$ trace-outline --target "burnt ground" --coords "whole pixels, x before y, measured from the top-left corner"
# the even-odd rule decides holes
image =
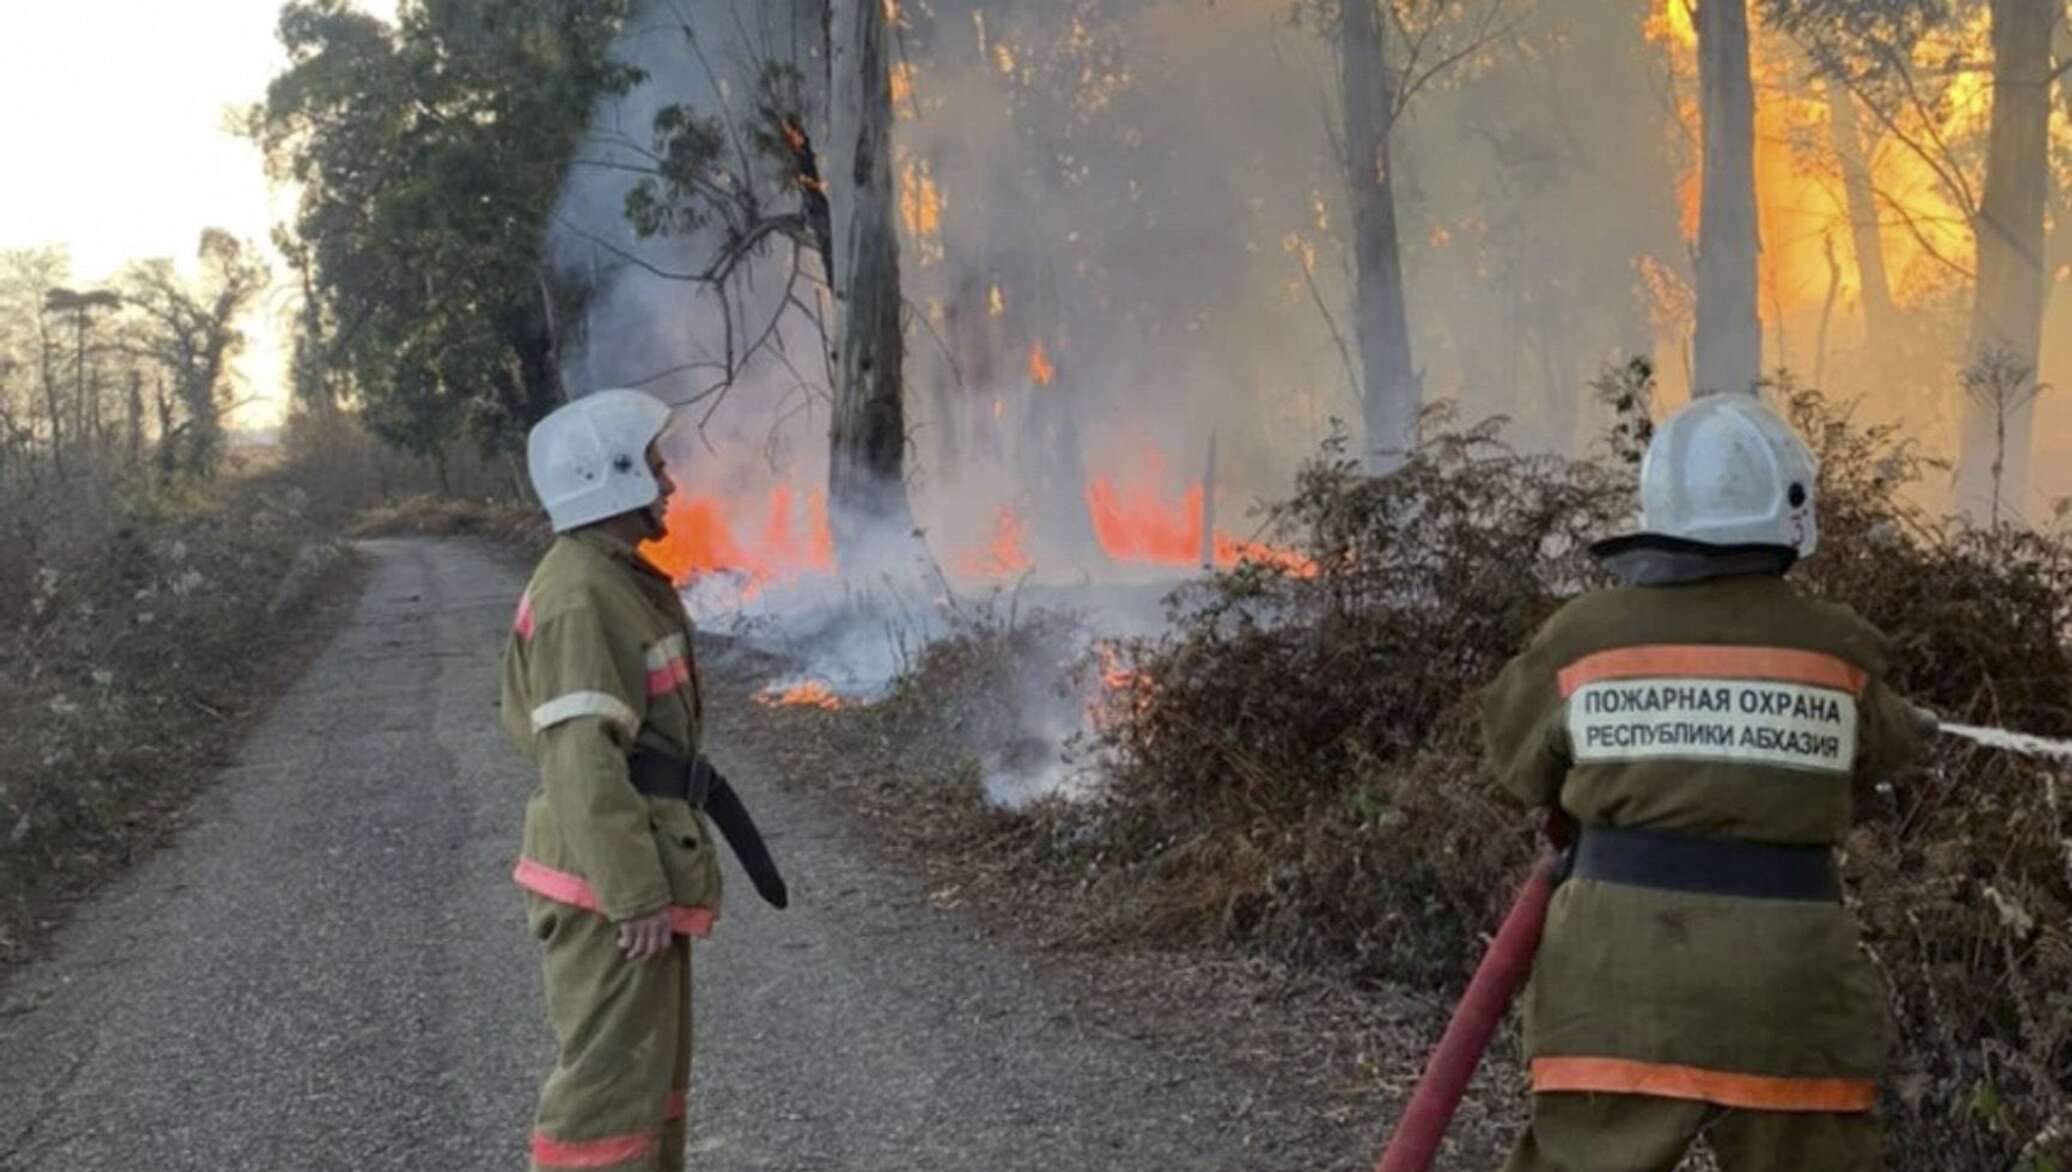
[[[847,846],[921,886],[935,914],[1025,963],[1035,979],[1068,1003],[1076,1029],[1148,1048],[1173,1070],[1212,1071],[1234,1088],[1226,1104],[1231,1168],[1361,1170],[1372,1168],[1388,1128],[1412,1089],[1450,1008],[1434,998],[1397,988],[1368,989],[1223,950],[1149,947],[1074,884],[1025,865],[1011,841],[1027,832],[1010,818],[984,814],[976,774],[957,745],[916,743],[911,731],[873,709],[772,706],[755,698],[765,682],[790,675],[791,665],[730,643],[709,641],[702,652],[716,756],[724,769],[749,768],[836,817]],[[1516,1030],[1506,1030],[1496,1041],[1435,1165],[1439,1170],[1499,1167],[1523,1119],[1526,1098]]]
[[[452,542],[369,541],[367,585],[343,627],[249,734],[170,844],[81,906],[0,1002],[0,1169],[489,1169],[521,1166],[533,1090],[549,1059],[536,957],[508,876],[530,772],[495,727],[496,661],[523,570],[484,546]],[[719,1169],[1348,1169],[1368,1166],[1391,1103],[1411,1080],[1440,1010],[1409,997],[1355,992],[1226,956],[1148,952],[1106,928],[1069,892],[995,867],[958,793],[924,802],[888,783],[921,746],[895,744],[863,714],[767,709],[749,700],[768,663],[708,644],[714,753],[766,826],[795,892],[790,911],[762,908],[730,863],[731,899],[717,935],[699,948],[692,1166]],[[1484,1103],[1515,1109],[1515,1062],[1497,1062],[1498,1078],[1464,1114],[1450,1168],[1490,1167],[1499,1143]]]

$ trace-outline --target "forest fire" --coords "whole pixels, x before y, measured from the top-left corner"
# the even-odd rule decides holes
[[[1126,665],[1124,647],[1114,640],[1102,639],[1093,642],[1090,649],[1098,674],[1098,691],[1086,702],[1085,713],[1088,724],[1096,729],[1110,726],[1117,720],[1142,711],[1150,703],[1155,687],[1154,681],[1142,670]]]
[[[983,549],[969,552],[956,559],[952,569],[965,577],[985,579],[1004,579],[1022,574],[1033,568],[1034,562],[1026,550],[1027,525],[1011,505],[1002,505],[995,511],[993,528],[987,545]]]
[[[1952,261],[1969,255],[1972,239],[1961,212],[1948,199],[1935,165],[1913,149],[1873,149],[1865,134],[1879,129],[1869,113],[1857,114],[1854,97],[1825,90],[1840,83],[1825,79],[1817,90],[1798,83],[1808,65],[1792,42],[1764,27],[1759,10],[1751,10],[1751,69],[1755,82],[1755,173],[1760,235],[1758,316],[1770,328],[1797,310],[1866,297],[1864,258],[1855,255],[1859,247],[1877,249],[1876,278],[1887,287],[1868,292],[1902,306],[1918,303],[1957,277]],[[1676,104],[1676,118],[1687,141],[1697,142],[1702,119],[1696,89],[1698,36],[1687,0],[1658,0],[1646,26],[1646,37],[1668,53],[1674,73],[1689,81]],[[1694,151],[1677,187],[1680,226],[1687,241],[1697,240],[1703,179],[1701,155]],[[1985,94],[1952,94],[1927,135],[1936,140],[1956,137],[1965,123],[1979,119]],[[1871,228],[1856,230],[1842,173],[1853,161],[1860,165],[1877,202]],[[1964,32],[1963,39],[1982,45],[1987,32],[1983,24]],[[1658,311],[1666,298],[1657,290]]]
[[[790,487],[781,484],[770,489],[760,529],[746,539],[735,532],[739,511],[717,496],[684,492],[671,499],[667,514],[668,532],[663,539],[643,545],[642,552],[680,586],[709,573],[739,576],[748,595],[771,583],[810,573],[828,573],[834,569],[833,543],[823,494],[815,492],[799,503]]]
[[[840,697],[823,681],[810,679],[791,683],[777,682],[767,686],[755,696],[756,702],[768,707],[812,707],[830,711],[842,709],[844,705]]]
[[[1034,384],[1040,387],[1050,386],[1055,377],[1055,368],[1041,340],[1032,341],[1028,354],[1027,367],[1029,375]]]
[[[1147,449],[1137,464],[1135,476],[1121,485],[1104,473],[1090,477],[1085,487],[1085,497],[1094,534],[1104,553],[1117,562],[1175,566],[1194,566],[1202,560],[1205,498],[1201,482],[1193,483],[1175,500],[1162,486],[1165,461],[1157,449]],[[1212,536],[1214,562],[1217,567],[1229,567],[1244,559],[1276,566],[1306,576],[1315,572],[1315,566],[1298,554],[1263,543],[1238,539],[1219,529]]]

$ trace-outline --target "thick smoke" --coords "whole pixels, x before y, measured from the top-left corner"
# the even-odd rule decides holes
[[[1193,556],[1146,564],[1104,545],[1089,499],[1121,511],[1178,513],[1214,458],[1214,527],[1250,539],[1249,503],[1284,494],[1299,463],[1358,409],[1349,317],[1346,183],[1338,165],[1335,59],[1328,41],[1284,1],[1073,0],[1045,5],[904,0],[896,44],[897,157],[907,329],[908,482],[926,548],[899,539],[869,576],[785,572],[755,583],[708,574],[690,592],[704,619],[736,621],[852,694],[878,688],[944,625],[940,603],[1026,582],[1029,595],[1089,612],[1097,629],[1147,630],[1159,585],[1199,571]],[[1637,257],[1678,264],[1672,101],[1644,65],[1639,16],[1566,14],[1602,25],[1565,33],[1523,24],[1421,89],[1397,130],[1394,165],[1414,339],[1427,400],[1458,399],[1463,414],[1512,413],[1520,443],[1570,451],[1593,425],[1584,384],[1608,357],[1650,348],[1653,327]],[[680,103],[745,135],[760,77],[776,62],[805,80],[808,129],[830,181],[819,4],[804,0],[680,0],[641,6],[617,51],[648,74],[632,93],[602,103],[561,196],[550,253],[563,287],[592,291],[564,349],[571,388],[638,385],[688,407],[672,462],[688,495],[717,502],[735,544],[811,544],[812,504],[825,487],[830,374],[824,338],[805,312],[779,313],[788,290],[805,306],[825,306],[819,258],[773,238],[724,301],[709,288],[671,277],[707,267],[723,240],[717,228],[640,240],[626,218],[627,193],[651,164],[657,111]],[[719,398],[714,363],[777,320],[769,341]],[[1004,789],[1056,775],[1054,761],[1003,765]],[[730,141],[729,156],[774,189],[775,164]],[[797,192],[773,192],[773,209],[797,211]]]

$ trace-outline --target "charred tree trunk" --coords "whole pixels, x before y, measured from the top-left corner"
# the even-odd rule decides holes
[[[1703,0],[1698,9],[1698,48],[1703,150],[1701,206],[1697,261],[1694,396],[1723,392],[1751,393],[1760,374],[1762,337],[1757,311],[1759,238],[1754,174],[1753,105],[1747,0]]]
[[[898,240],[892,177],[892,112],[886,15],[883,0],[835,0],[830,6],[830,99],[835,167],[830,193],[837,285],[838,376],[830,440],[829,514],[839,559],[846,568],[860,563],[863,548],[875,535],[910,533],[913,523],[904,480],[903,348]]]
[[[1994,0],[1991,5],[1994,90],[1984,182],[1977,221],[1977,283],[1967,353],[1974,364],[1996,355],[2013,360],[2032,380],[2038,371],[2045,286],[2045,211],[2049,193],[2050,36],[2060,6],[2052,0]],[[1978,517],[1996,497],[2020,504],[2027,484],[2033,396],[2024,394],[2008,405],[1966,400],[1957,476],[1959,507]]]
[[[1826,84],[1830,115],[1830,133],[1843,175],[1852,249],[1857,264],[1868,341],[1873,360],[1883,366],[1897,351],[1899,340],[1898,312],[1891,291],[1879,226],[1880,218],[1870,174],[1868,151],[1864,142],[1853,98],[1844,84],[1831,78]]]
[[[1396,114],[1386,61],[1385,27],[1375,0],[1348,0],[1343,5],[1337,45],[1347,154],[1347,175],[1354,230],[1355,276],[1355,331],[1363,375],[1363,407],[1367,464],[1372,472],[1392,467],[1414,440],[1422,393],[1412,361],[1390,161],[1390,139]]]

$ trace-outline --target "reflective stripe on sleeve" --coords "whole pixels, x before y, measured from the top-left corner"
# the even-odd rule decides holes
[[[639,718],[625,702],[609,694],[595,691],[578,691],[563,695],[534,708],[531,714],[532,730],[537,733],[569,720],[585,716],[602,717],[622,727],[630,738],[638,732]]]
[[[670,636],[659,641],[645,651],[648,695],[652,696],[665,695],[690,680],[687,640],[681,634]]]
[[[646,1132],[582,1141],[560,1140],[535,1132],[532,1141],[532,1159],[537,1166],[559,1168],[605,1168],[651,1157],[660,1149],[659,1133]]]
[[[1756,1110],[1843,1113],[1859,1113],[1873,1110],[1877,1087],[1870,1079],[1778,1077],[1712,1070],[1688,1066],[1603,1057],[1551,1056],[1535,1058],[1531,1064],[1531,1082],[1534,1093],[1569,1092],[1637,1094]]]

